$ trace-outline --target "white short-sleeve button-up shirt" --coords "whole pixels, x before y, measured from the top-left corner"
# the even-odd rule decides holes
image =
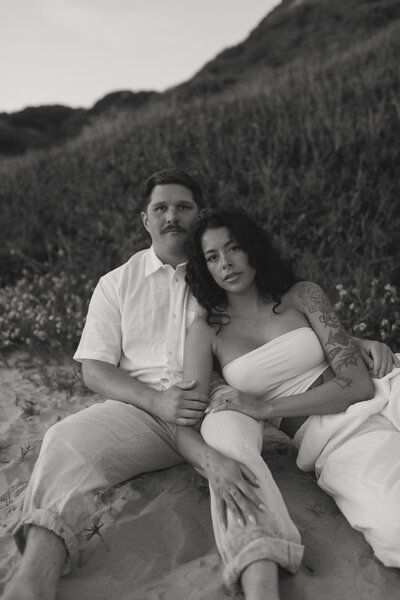
[[[158,390],[166,389],[182,380],[184,342],[187,331],[194,319],[203,313],[197,302],[191,294],[185,280],[185,264],[178,265],[176,269],[160,262],[152,247],[132,256],[129,261],[102,277],[99,281],[91,299],[85,325],[78,348],[74,356],[74,360],[94,359],[114,364],[127,371],[134,377]]]

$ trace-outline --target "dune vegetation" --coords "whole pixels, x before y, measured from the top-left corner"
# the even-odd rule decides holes
[[[201,181],[209,205],[242,206],[267,227],[283,253],[295,260],[300,276],[320,282],[335,304],[346,327],[356,334],[384,340],[400,351],[400,248],[398,244],[400,225],[400,74],[397,61],[400,54],[400,20],[395,21],[334,54],[299,56],[281,67],[249,69],[241,78],[215,94],[193,94],[185,99],[174,89],[135,111],[123,110],[103,116],[84,129],[78,137],[59,146],[13,158],[4,158],[0,163],[1,248],[0,295],[0,340],[2,347],[29,346],[69,352],[79,338],[90,293],[98,277],[126,260],[131,254],[146,245],[139,216],[140,186],[152,171],[175,165],[188,171]]]

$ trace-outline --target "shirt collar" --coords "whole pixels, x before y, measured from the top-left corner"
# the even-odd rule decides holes
[[[146,256],[145,271],[145,276],[146,278],[161,269],[168,267],[175,272],[175,269],[169,265],[165,265],[157,256],[152,245],[149,249]],[[176,270],[178,272],[185,268],[187,262],[177,265]]]

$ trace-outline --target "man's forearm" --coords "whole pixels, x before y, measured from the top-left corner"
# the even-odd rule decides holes
[[[82,360],[82,373],[85,384],[92,390],[105,398],[119,401],[134,405],[153,414],[156,399],[159,393],[145,384],[130,376],[129,373],[109,363],[90,359]]]
[[[194,469],[204,477],[208,479],[207,468],[210,464],[212,456],[217,452],[211,448],[206,444],[197,430],[191,427],[185,427],[177,426],[177,435],[176,437],[178,450],[181,455]]]

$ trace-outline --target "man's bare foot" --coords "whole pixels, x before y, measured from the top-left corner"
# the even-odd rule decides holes
[[[27,580],[24,575],[17,572],[13,579],[11,581],[6,587],[2,600],[54,600],[56,592],[56,588],[52,591],[46,588],[46,583],[42,581],[38,581],[30,577]]]
[[[58,584],[66,559],[67,555],[63,540],[52,532],[40,527],[30,526],[28,531],[25,551],[22,557],[20,566],[12,580],[7,584],[2,600],[55,600]]]

